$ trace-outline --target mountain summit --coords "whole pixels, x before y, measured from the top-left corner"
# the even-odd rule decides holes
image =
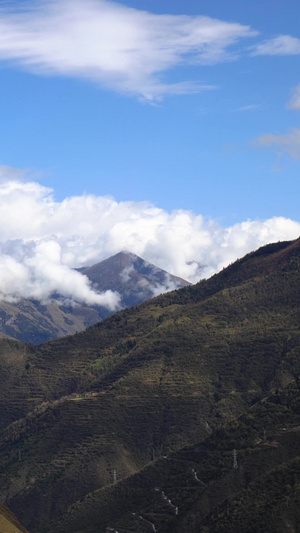
[[[100,292],[110,290],[118,292],[121,296],[121,306],[124,308],[139,304],[149,299],[162,293],[177,289],[190,285],[190,283],[178,277],[174,276],[150,263],[135,254],[125,251],[123,251],[115,255],[90,267],[80,270],[81,273],[87,276],[92,283],[95,289]]]

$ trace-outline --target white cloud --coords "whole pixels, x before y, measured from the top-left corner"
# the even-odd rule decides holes
[[[238,54],[230,48],[239,40],[257,35],[250,27],[201,16],[192,16],[156,15],[106,0],[26,0],[21,10],[11,1],[0,8],[0,59],[12,61],[32,72],[89,78],[106,86],[127,93],[137,94],[141,97],[152,101],[166,94],[176,94],[193,93],[210,87],[199,82],[183,82],[169,84],[161,80],[161,74],[170,69],[183,63],[210,64],[235,58]]]
[[[281,154],[286,153],[294,159],[299,160],[300,158],[300,129],[294,128],[289,133],[285,134],[264,134],[253,140],[251,144],[257,147],[262,147],[275,148]]]
[[[1,243],[0,248],[0,300],[15,302],[22,298],[28,298],[46,302],[54,294],[59,295],[62,300],[66,300],[70,303],[78,303],[82,302],[87,304],[103,306],[113,310],[118,309],[120,302],[120,295],[109,290],[103,293],[96,293],[91,289],[89,280],[84,276],[61,262],[61,248],[58,242],[45,239],[41,242],[32,242],[26,244],[23,240]]]
[[[166,274],[162,284],[152,285],[150,288],[152,293],[154,297],[164,293],[172,291],[178,289],[180,286],[180,282],[175,280],[172,280],[170,275],[167,272]]]
[[[288,108],[293,109],[300,110],[300,84],[294,88],[292,92],[292,97],[288,104]]]
[[[300,55],[300,39],[287,35],[280,35],[272,39],[267,40],[251,48],[253,56],[266,55],[277,55],[281,56],[288,55]]]
[[[246,105],[238,108],[234,111],[242,112],[247,111],[251,111],[257,109],[259,106],[256,104],[249,104],[251,105]]]
[[[131,251],[170,273],[193,282],[211,275],[246,253],[266,243],[297,238],[300,233],[300,223],[281,217],[260,221],[246,221],[224,229],[213,221],[207,221],[201,216],[188,211],[179,210],[169,213],[146,202],[116,202],[113,198],[88,195],[67,198],[60,202],[55,201],[51,190],[37,183],[31,182],[12,181],[10,172],[9,181],[0,183],[0,298],[10,301],[22,297],[44,300],[56,292],[67,298],[92,304],[105,305],[113,309],[118,306],[118,297],[110,292],[100,296],[93,292],[86,278],[71,268],[94,264],[124,249]]]

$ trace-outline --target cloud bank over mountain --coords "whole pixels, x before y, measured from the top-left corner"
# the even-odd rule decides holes
[[[124,249],[131,251],[170,273],[193,282],[211,275],[238,258],[264,244],[275,241],[297,238],[300,233],[300,223],[283,217],[276,217],[261,221],[245,221],[225,229],[212,220],[206,220],[201,214],[180,210],[169,213],[146,202],[117,202],[111,197],[88,195],[65,198],[62,202],[55,201],[52,190],[34,181],[22,181],[16,177],[20,173],[2,166],[0,173],[0,298],[9,301],[22,297],[44,300],[55,292],[71,300],[107,306],[112,310],[118,307],[118,295],[108,292],[102,295],[93,292],[87,279],[72,268],[94,264]]]

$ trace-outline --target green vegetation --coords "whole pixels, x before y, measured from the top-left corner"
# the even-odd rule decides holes
[[[218,531],[213,524],[219,521],[217,507],[228,497],[228,506],[238,506],[229,498],[249,489],[258,477],[254,467],[256,458],[267,477],[280,465],[285,464],[280,457],[285,433],[276,433],[283,421],[280,414],[289,415],[294,429],[296,412],[274,391],[287,388],[300,375],[299,286],[300,240],[265,247],[235,263],[207,281],[164,295],[115,315],[79,334],[36,346],[5,340],[0,342],[0,392],[2,433],[0,443],[0,482],[7,504],[32,533],[48,529],[52,532],[106,533],[106,527],[135,532],[150,530],[145,520],[155,524],[159,531],[179,532]],[[271,432],[281,448],[264,444],[264,431],[269,443]],[[238,470],[232,468],[233,448],[237,450]],[[298,458],[288,445],[286,455],[292,462]],[[272,392],[271,400],[257,403]],[[296,386],[293,403],[298,404]],[[180,507],[180,514],[174,515],[176,506]],[[242,463],[248,473],[241,474]],[[251,498],[246,491],[243,502]],[[228,511],[220,509],[221,516]]]

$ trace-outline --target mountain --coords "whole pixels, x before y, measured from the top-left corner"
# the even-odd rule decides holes
[[[37,346],[4,339],[0,343],[0,403],[1,407],[0,480],[5,502],[32,533],[42,530],[91,533],[95,531],[154,531],[148,520],[159,531],[177,531],[197,531],[198,524],[210,531],[210,522],[219,519],[215,513],[224,500],[249,488],[253,463],[248,464],[247,484],[239,480],[236,493],[230,483],[234,448],[241,466],[241,443],[225,429],[231,422],[233,428],[240,427],[245,441],[245,458],[250,457],[250,429],[239,422],[242,415],[255,407],[261,399],[292,384],[300,373],[299,295],[300,239],[294,241],[270,245],[248,255],[208,280],[160,296],[111,316],[81,333]],[[264,428],[258,428],[259,438],[273,443],[271,422],[274,414],[271,403],[270,414],[265,415]],[[212,488],[199,511],[196,504],[203,486],[196,480],[195,473],[201,481]],[[298,421],[291,421],[291,447]],[[270,463],[270,470],[263,471],[267,478],[279,464]],[[138,526],[124,510],[139,515]],[[219,486],[218,477],[229,468],[229,474]],[[262,450],[283,450],[274,445],[262,445]],[[278,410],[289,418],[286,407],[277,402]],[[296,462],[298,446],[293,454],[285,456]],[[196,456],[185,456],[185,450],[197,451]],[[172,487],[181,493],[180,506]],[[290,479],[291,465],[282,480]],[[205,454],[212,446],[215,451],[211,457]],[[253,498],[248,491],[242,503]],[[255,446],[252,457],[260,457]],[[158,513],[166,517],[156,523]],[[180,520],[187,519],[190,530]],[[200,524],[198,514],[207,520]],[[202,456],[206,461],[199,471]]]
[[[121,307],[124,308],[139,304],[149,299],[162,293],[177,289],[190,285],[190,283],[163,270],[147,262],[133,253],[127,252],[121,252],[91,267],[88,267],[80,270],[82,274],[86,275],[99,292],[110,290],[118,292],[121,296]]]
[[[49,303],[44,304],[36,300],[29,300],[23,299],[16,303],[0,302],[0,336],[13,338],[24,342],[37,344],[81,331],[101,320],[112,313],[106,308],[97,306],[60,304],[58,299],[53,297]],[[157,294],[189,285],[189,283],[166,272],[152,265],[135,255],[127,252],[122,252],[93,266],[79,269],[81,273],[89,278],[93,285],[95,290],[100,292],[110,290],[119,292],[121,296],[121,308],[139,304]]]

